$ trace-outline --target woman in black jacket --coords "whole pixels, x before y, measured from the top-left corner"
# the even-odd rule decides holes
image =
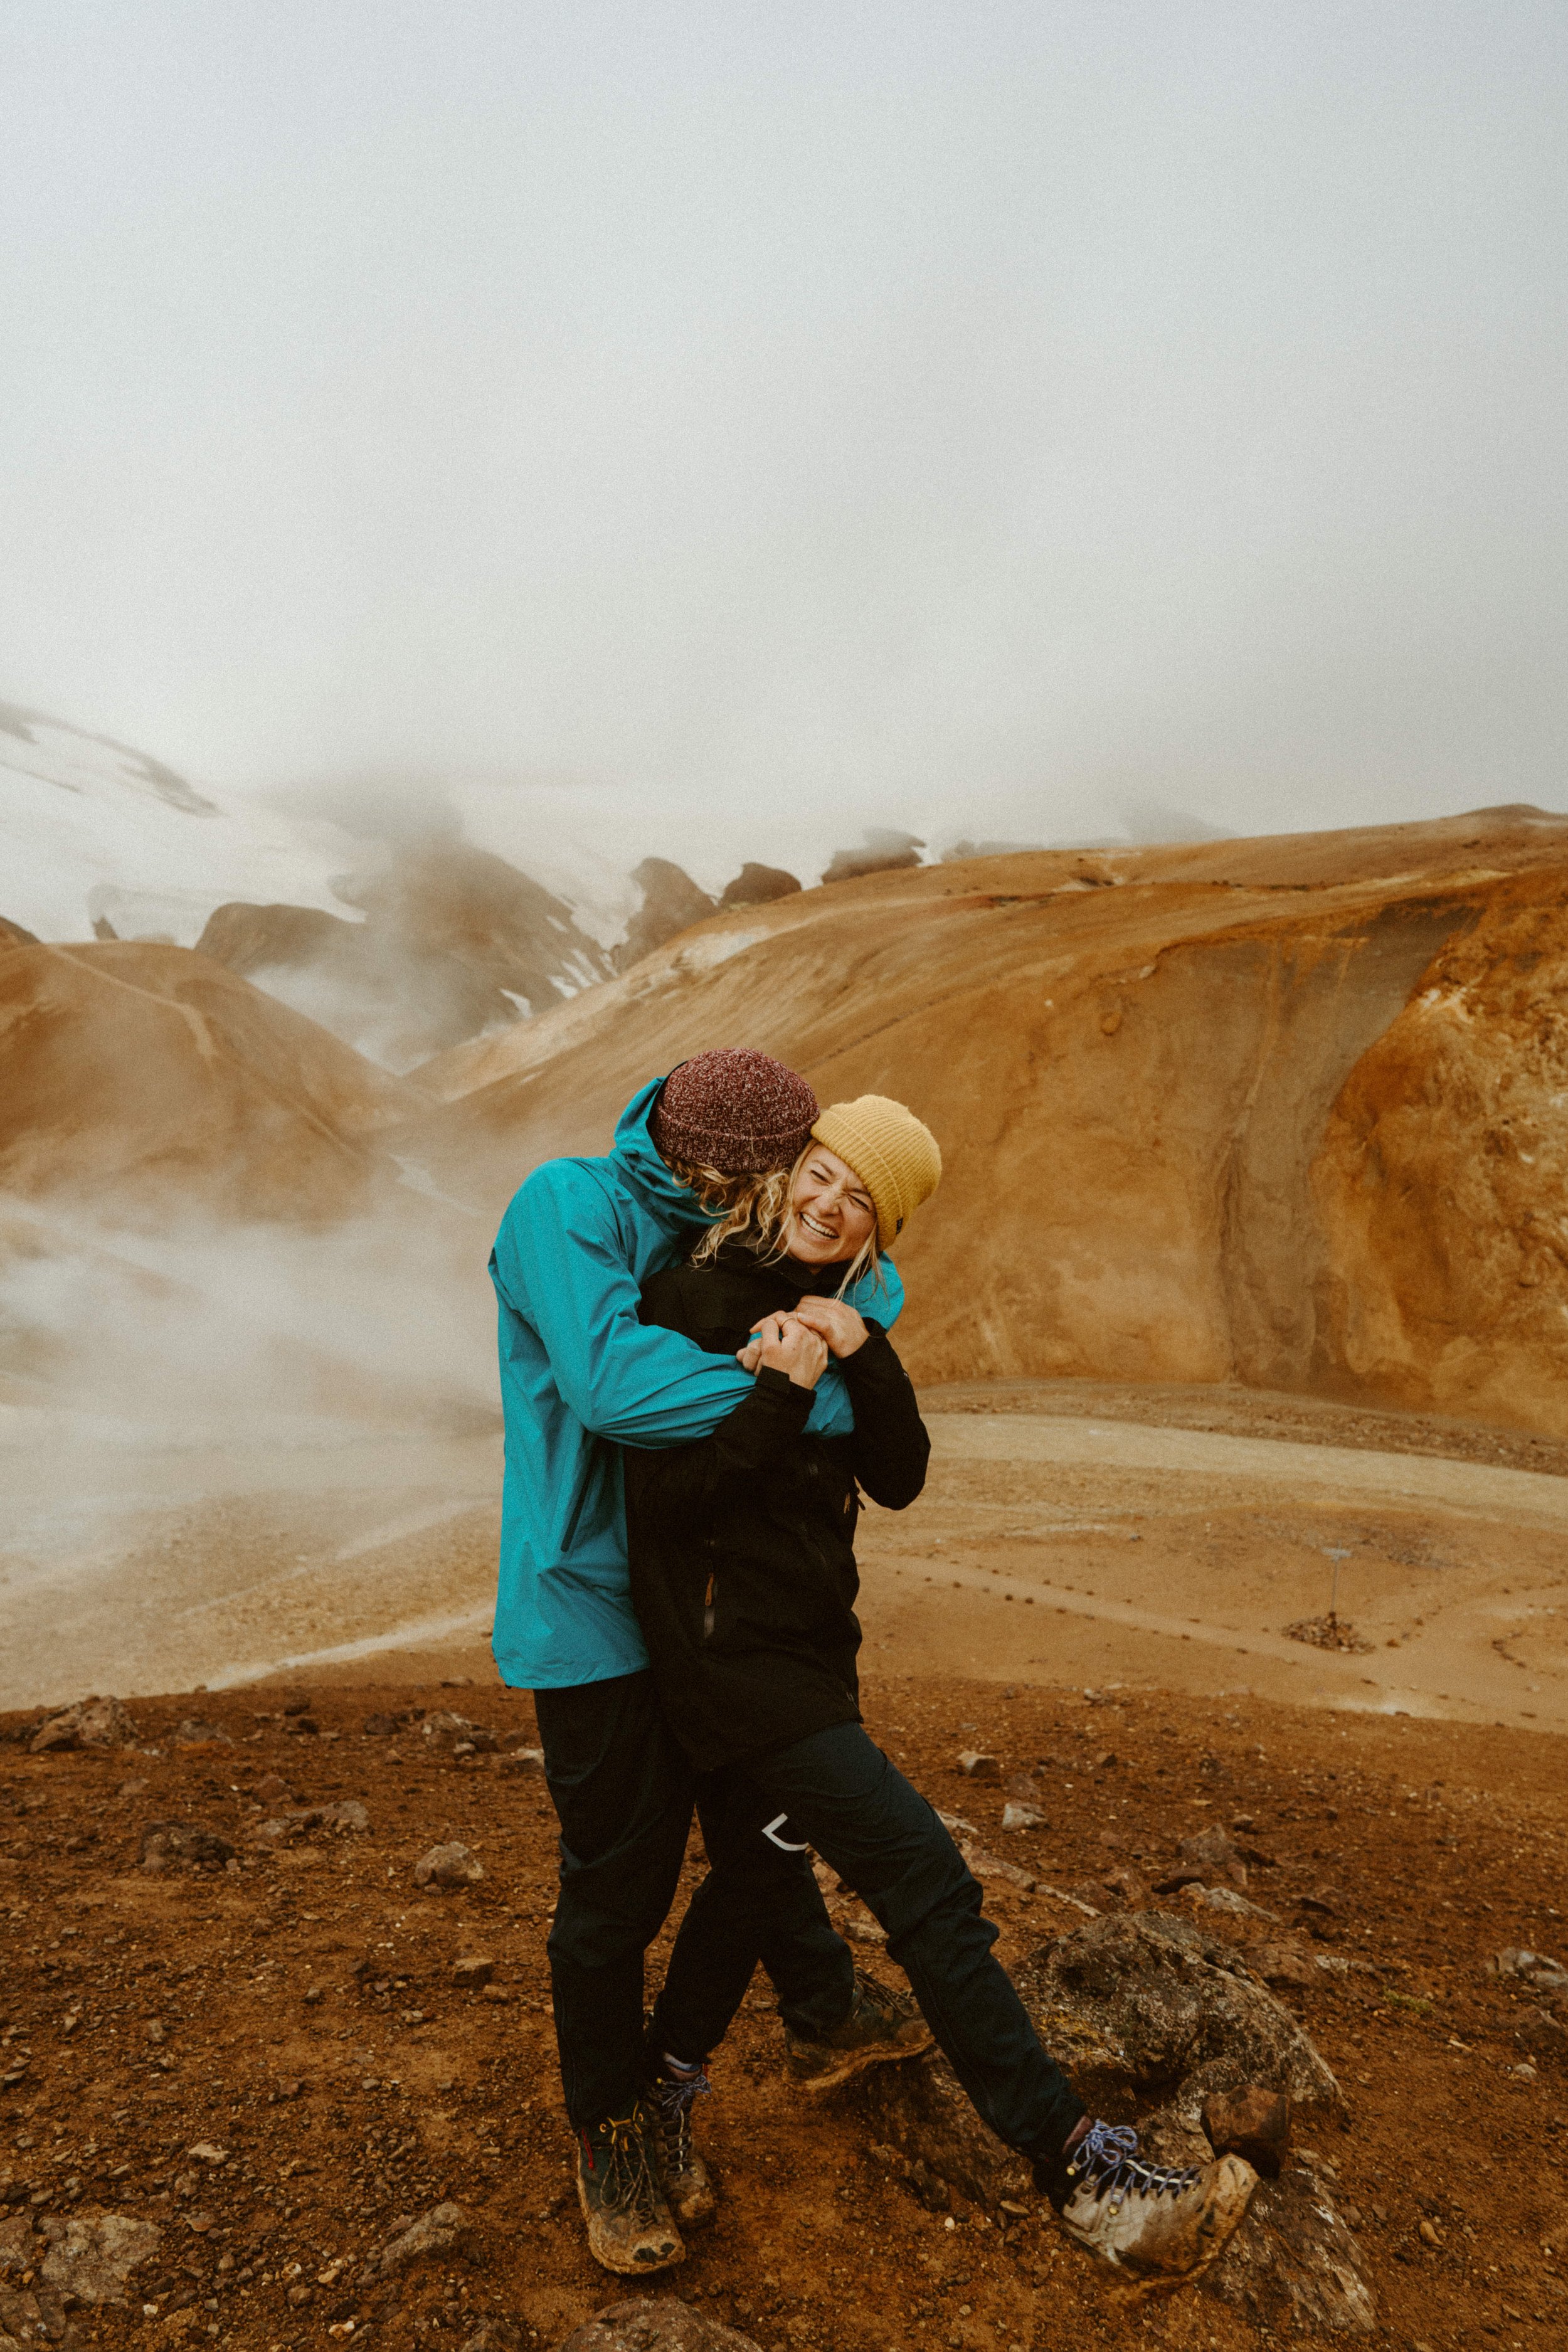
[[[632,1591],[665,1713],[695,1765],[727,1789],[727,1832],[815,1848],[877,1916],[930,2028],[986,2124],[1028,2158],[1071,2238],[1115,2267],[1173,2280],[1207,2265],[1244,2212],[1256,2176],[1236,2158],[1178,2171],[1142,2160],[1133,2133],[1092,2121],[1047,2053],[992,1949],[996,1930],[982,1915],[982,1891],[936,1813],[865,1734],[858,1707],[854,1531],[860,1491],[886,1507],[904,1508],[922,1489],[930,1445],[911,1386],[884,1330],[837,1295],[885,1248],[941,1177],[935,1139],[903,1106],[868,1096],[823,1112],[797,1167],[712,1229],[691,1265],[657,1276],[644,1289],[642,1314],[755,1370],[756,1388],[711,1437],[688,1447],[625,1454]],[[706,2088],[702,2068],[739,2006],[757,1956],[751,1948],[717,1950],[684,2016],[656,2011],[655,2028],[667,2081]],[[817,2087],[858,2071],[860,2036],[853,2006],[847,2020],[812,2041],[789,2033],[791,2063]],[[840,1440],[807,1437],[804,1423],[831,1351],[855,1405],[855,1433]],[[686,2139],[676,2161],[700,2168]],[[910,2050],[927,2039],[911,2017]],[[681,1937],[702,1931],[689,1914]]]

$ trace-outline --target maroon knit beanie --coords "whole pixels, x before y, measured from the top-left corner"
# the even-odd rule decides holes
[[[769,1055],[748,1048],[711,1050],[679,1065],[664,1082],[651,1116],[648,1131],[662,1156],[731,1174],[763,1173],[789,1167],[806,1146],[819,1108],[812,1088],[796,1074]]]

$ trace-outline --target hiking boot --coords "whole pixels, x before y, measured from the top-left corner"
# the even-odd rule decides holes
[[[1051,2163],[1036,2162],[1036,2180],[1056,2204],[1065,2234],[1098,2260],[1141,2284],[1174,2286],[1203,2273],[1221,2252],[1247,2210],[1258,2177],[1252,2168],[1235,2155],[1193,2168],[1158,2166],[1139,2156],[1137,2132],[1097,2120],[1069,2153]]]
[[[820,2040],[808,2039],[785,2029],[786,2061],[790,2074],[802,2087],[814,2093],[832,2088],[874,2064],[910,2058],[931,2046],[933,2035],[909,1996],[893,1990],[857,1969],[853,2005],[845,2022]]]
[[[710,2220],[717,2208],[717,2192],[703,2159],[694,2147],[691,2126],[691,2109],[696,2098],[709,2094],[712,2087],[701,2066],[678,2067],[667,2061],[659,2064],[647,2082],[646,2098],[655,2116],[659,2148],[661,2177],[668,2201],[679,2224],[689,2226]]]
[[[669,2267],[683,2260],[685,2250],[670,2211],[659,2174],[659,2132],[657,2114],[646,2101],[639,2101],[629,2115],[578,2130],[578,2195],[586,2223],[590,2252],[602,2266],[617,2273],[640,2274]]]

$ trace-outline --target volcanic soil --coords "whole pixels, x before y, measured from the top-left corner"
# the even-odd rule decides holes
[[[528,1697],[491,1686],[399,1682],[138,1698],[133,1748],[33,1755],[36,1711],[0,1721],[0,1903],[7,1914],[0,2192],[11,2208],[3,2293],[24,2295],[25,2221],[106,2210],[155,2223],[158,2248],[132,2276],[128,2303],[66,2313],[68,2344],[436,2347],[550,2345],[626,2292],[585,2255],[553,2057],[543,1945],[554,1887],[552,1815],[538,1773],[501,1756],[534,1731]],[[1557,1742],[1532,1732],[1121,1689],[1001,1685],[933,1674],[871,1676],[868,1723],[914,1780],[1039,1884],[986,1883],[1005,1961],[1126,1900],[1180,1914],[1185,1899],[1139,1891],[1172,1871],[1179,1839],[1217,1822],[1257,1853],[1247,1898],[1271,1917],[1238,1915],[1226,1932],[1293,1945],[1307,1981],[1283,1992],[1344,2087],[1344,2118],[1310,2131],[1378,2301],[1382,2340],[1426,2347],[1559,2344],[1568,2338],[1568,2084],[1531,2021],[1535,1996],[1486,1969],[1500,1948],[1563,1952],[1564,1781]],[[856,2085],[809,2105],[783,2078],[781,2032],[760,1979],[716,2063],[700,2126],[725,2192],[721,2214],[662,2284],[775,2352],[1121,2343],[1229,2348],[1272,2340],[1259,2321],[1202,2287],[1129,2311],[1057,2236],[1049,2217],[918,2200],[880,2158]],[[448,2200],[471,2217],[470,2250],[367,2284],[363,2267],[397,2226]],[[223,1840],[212,1865],[142,1866],[147,1832],[177,1821]],[[469,1846],[485,1875],[458,1892],[420,1891],[413,1865],[447,1841]],[[368,1827],[312,1826],[258,1848],[257,1824],[302,1806],[361,1802]],[[1047,1822],[1019,1833],[999,1826],[1008,1778],[1033,1774]],[[499,1752],[461,1755],[457,1733],[421,1726],[443,1712],[488,1727]],[[995,1753],[998,1780],[966,1780],[955,1757],[971,1747]],[[458,1961],[491,1962],[489,1983],[466,1988]],[[870,1944],[858,1956],[897,1978]]]

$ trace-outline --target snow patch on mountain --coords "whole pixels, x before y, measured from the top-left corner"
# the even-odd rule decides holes
[[[34,711],[0,702],[0,912],[47,940],[68,941],[91,938],[97,924],[107,923],[118,936],[159,937],[193,947],[213,908],[228,899],[291,903],[360,920],[359,911],[338,898],[331,878],[354,862],[353,845],[336,825],[294,822],[259,806],[203,792],[149,753]]]

